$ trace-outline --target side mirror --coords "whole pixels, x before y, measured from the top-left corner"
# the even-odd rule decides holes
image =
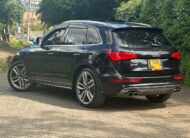
[[[41,43],[41,37],[37,37],[35,41],[36,46],[37,45],[40,45]]]
[[[49,50],[51,48],[47,46],[46,47],[46,43],[48,42],[41,40],[40,41],[39,45],[40,45],[42,49]]]
[[[33,42],[34,43],[35,43],[35,39],[33,37],[29,37],[29,41]]]

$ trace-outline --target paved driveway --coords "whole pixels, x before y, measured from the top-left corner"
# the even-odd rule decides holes
[[[182,93],[173,95],[173,97],[165,104],[152,104],[143,98],[133,99],[135,98],[114,98],[108,99],[104,107],[97,109],[87,109],[80,106],[76,100],[73,93],[65,90],[48,87],[37,88],[35,91],[23,93],[15,93],[9,86],[5,75],[0,75],[0,138],[13,137],[34,137],[38,138],[49,137],[81,137],[83,138],[88,137],[103,138],[101,137],[114,138],[124,137],[135,138],[173,138],[190,137],[190,88],[184,88]]]

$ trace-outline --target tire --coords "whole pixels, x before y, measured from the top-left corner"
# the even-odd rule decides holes
[[[150,95],[145,97],[152,103],[163,103],[168,100],[171,96],[172,95],[170,92],[169,94],[155,95]]]
[[[24,92],[32,90],[33,86],[35,85],[31,82],[30,81],[27,76],[27,74],[24,64],[21,62],[15,62],[17,63],[13,63],[9,69],[8,72],[7,76],[8,80],[8,81],[10,85],[15,91],[20,92]]]
[[[104,103],[106,98],[105,97],[101,92],[102,92],[102,87],[101,89],[100,81],[97,75],[90,69],[83,69],[79,74],[76,80],[75,86],[75,90],[77,98],[81,105],[88,108],[96,108],[102,106]]]

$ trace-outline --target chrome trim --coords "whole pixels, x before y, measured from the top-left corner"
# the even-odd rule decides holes
[[[153,79],[162,78],[172,78],[174,76],[149,76],[147,77],[140,77],[143,79],[148,79],[155,78]]]
[[[31,81],[36,83],[39,84],[50,86],[62,88],[68,89],[72,89],[72,87],[55,84],[53,84],[51,83],[55,81],[48,81],[47,79],[45,83],[44,80],[36,79],[30,79]],[[62,83],[60,82],[56,81],[58,82],[56,83]]]
[[[44,83],[38,82],[38,84],[40,84],[50,86],[61,88],[72,90],[72,87],[64,86],[52,84]]]
[[[83,44],[73,45],[75,44],[71,45],[73,44],[67,45],[68,44],[63,45],[65,44],[59,45],[44,45],[47,47],[68,47],[75,46],[79,47],[86,46],[96,46],[103,45],[103,40],[101,35],[99,29],[98,29],[95,27],[91,25],[86,25],[88,26],[85,26],[87,30],[88,33],[88,29],[91,28],[95,29],[100,39],[100,42],[96,44]],[[64,34],[64,41],[66,37],[67,37],[68,33],[71,28],[75,28],[75,27],[68,27],[65,33]],[[77,28],[81,29],[80,28],[80,27],[76,27]],[[70,26],[72,24],[68,25]]]
[[[161,88],[159,87],[163,87],[167,86],[165,87],[170,86],[183,85],[181,84],[172,84],[168,82],[163,82],[165,83],[152,83],[138,84],[132,84],[128,87],[134,88],[132,87],[139,88],[137,87],[142,88],[149,87],[147,88],[152,87],[150,88],[155,87]]]
[[[95,44],[86,44],[72,45],[44,45],[47,47],[69,47],[74,46],[72,47],[76,46],[78,47],[87,46],[96,46],[103,45],[103,42]]]

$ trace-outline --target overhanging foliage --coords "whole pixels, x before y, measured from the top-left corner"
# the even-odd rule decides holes
[[[117,19],[122,19],[124,20],[127,15],[130,15],[129,21],[135,21],[147,23],[157,27],[159,27],[165,30],[166,35],[171,39],[175,46],[184,51],[187,49],[190,49],[190,1],[188,0],[158,0],[160,1],[152,0],[129,0],[128,2],[124,2],[116,9],[116,13],[115,15]]]

